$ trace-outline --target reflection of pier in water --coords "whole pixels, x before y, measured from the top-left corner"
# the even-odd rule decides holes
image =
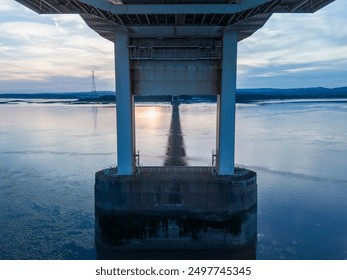
[[[110,214],[96,209],[98,217],[98,226],[96,240],[98,259],[227,259],[256,259],[256,253],[257,216],[256,207],[248,211],[230,216],[226,215],[220,215],[217,217],[213,214],[209,217],[205,215],[196,215],[186,216],[181,213],[174,213],[158,215],[155,213],[146,213],[141,216],[137,213],[115,214]]]
[[[97,132],[97,118],[98,110],[97,106],[93,106],[92,109],[93,120],[94,128],[94,132]]]
[[[171,123],[165,165],[161,167],[142,167],[141,172],[141,186],[132,178],[124,177],[122,183],[116,186],[110,181],[116,173],[115,169],[104,170],[97,173],[95,206],[96,214],[96,237],[97,255],[99,259],[256,259],[257,213],[257,201],[255,175],[253,171],[234,170],[239,176],[227,179],[223,176],[213,176],[209,167],[186,167],[184,144],[179,117],[179,106],[178,102],[173,102]]]

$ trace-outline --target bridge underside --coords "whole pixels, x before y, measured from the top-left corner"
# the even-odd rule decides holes
[[[237,42],[246,38],[263,26],[273,13],[311,13],[334,1],[332,0],[202,0],[98,0],[15,0],[40,14],[79,14],[91,28],[105,38],[115,43],[116,86],[117,94],[117,130],[118,158],[118,175],[133,175],[135,168],[135,136],[134,95],[218,95],[216,156],[217,170],[220,175],[234,175],[235,96],[236,84]]]
[[[335,0],[218,0],[122,0],[98,0],[15,0],[40,14],[79,14],[91,28],[107,39],[113,41],[115,28],[121,26],[127,27],[129,34],[134,37],[156,37],[166,33],[165,37],[178,35],[182,36],[188,32],[193,35],[201,36],[201,27],[205,27],[207,37],[222,37],[223,27],[231,25],[239,29],[238,39],[242,40],[251,35],[257,30],[263,26],[273,13],[313,13]]]

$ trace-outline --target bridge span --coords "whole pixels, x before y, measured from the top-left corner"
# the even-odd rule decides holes
[[[237,43],[250,36],[265,24],[273,13],[313,13],[334,0],[132,0],[15,0],[40,14],[79,14],[89,26],[103,37],[114,42],[117,115],[117,167],[96,172],[95,194],[96,244],[103,249],[116,248],[116,252],[121,253],[120,258],[130,258],[129,253],[134,252],[134,258],[187,258],[188,250],[193,258],[212,258],[214,252],[216,258],[255,258],[255,244],[257,236],[256,210],[257,206],[257,185],[255,172],[238,168],[234,164],[236,72],[237,66]],[[134,96],[146,96],[151,95],[217,95],[217,125],[215,167],[211,169],[206,167],[170,166],[152,168],[146,167],[139,169],[136,165],[136,152]],[[172,131],[180,136],[178,106],[173,113]],[[164,165],[184,165],[170,152],[176,149],[170,149],[167,153],[169,160]],[[236,256],[229,253],[248,248],[246,255]],[[176,143],[175,138],[169,139],[168,143]],[[139,257],[139,252],[144,252],[143,257]]]

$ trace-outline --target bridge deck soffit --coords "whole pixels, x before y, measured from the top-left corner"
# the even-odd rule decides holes
[[[334,0],[216,0],[174,0],[170,1],[165,0],[53,0],[15,0],[40,14],[80,14],[89,26],[106,39],[114,40],[114,30],[120,26],[127,27],[130,35],[135,37],[160,36],[166,33],[168,37],[187,36],[220,37],[225,26],[232,26],[239,31],[239,41],[251,35],[257,30],[263,26],[273,13],[294,13],[313,12],[334,1]]]
[[[314,12],[336,0],[228,0],[216,0],[212,1],[204,0],[201,1],[197,0],[169,0],[130,0],[126,1],[116,0],[14,0],[39,13],[47,14],[64,13],[77,13],[77,14],[94,12],[108,12],[114,15],[126,15],[183,14],[187,15],[192,14],[230,14],[239,13],[246,10],[253,9],[265,4],[271,4],[271,9],[265,12],[278,13],[293,13]]]

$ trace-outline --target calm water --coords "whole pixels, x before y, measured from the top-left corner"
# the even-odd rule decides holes
[[[116,164],[116,150],[115,111],[113,106],[99,105],[28,104],[20,102],[16,104],[0,104],[0,259],[95,259],[94,232],[94,175],[96,171]],[[258,105],[238,105],[236,124],[236,162],[255,170],[258,174],[258,237],[256,254],[258,259],[347,259],[347,101],[331,102],[275,102]],[[187,165],[210,165],[212,151],[215,147],[215,133],[216,108],[214,104],[197,104],[193,105],[181,105],[180,109],[182,130],[184,137]],[[136,107],[136,121],[137,145],[143,165],[164,165],[172,109],[168,104],[149,104]]]

